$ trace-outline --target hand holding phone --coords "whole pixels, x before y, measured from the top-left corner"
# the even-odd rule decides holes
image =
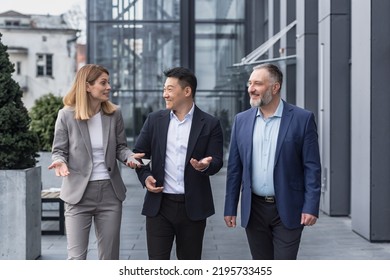
[[[127,165],[133,168],[134,166],[131,165],[136,165],[137,167],[141,166],[145,166],[149,164],[151,160],[149,159],[145,159],[137,157],[134,157],[134,155],[141,155],[139,154],[132,154],[128,159],[126,163],[127,163]]]

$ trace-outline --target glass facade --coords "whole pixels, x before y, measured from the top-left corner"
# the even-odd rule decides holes
[[[126,132],[130,146],[138,134],[148,113],[165,108],[165,103],[162,97],[164,78],[163,71],[176,66],[183,66],[194,70],[198,80],[198,89],[196,95],[196,104],[203,110],[220,118],[224,131],[225,147],[229,145],[231,124],[235,114],[244,108],[246,78],[238,82],[230,69],[233,64],[238,62],[245,54],[245,0],[99,0],[88,0],[88,62],[102,64],[110,70],[113,102],[120,105],[125,122]]]

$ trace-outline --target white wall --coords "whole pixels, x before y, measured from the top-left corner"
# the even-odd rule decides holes
[[[0,33],[2,33],[2,43],[10,48],[26,48],[27,52],[17,52],[9,50],[10,58],[11,62],[15,63],[20,60],[23,68],[20,76],[16,75],[16,72],[13,73],[13,78],[20,83],[21,87],[27,86],[27,91],[24,91],[23,100],[26,106],[29,110],[33,105],[35,100],[41,96],[50,92],[59,96],[64,96],[70,87],[76,72],[76,47],[75,42],[67,43],[67,41],[75,38],[76,30],[51,30],[37,29],[39,30],[16,28],[8,29],[4,28],[0,28]],[[53,77],[37,77],[36,61],[38,52],[40,54],[53,54]],[[46,41],[43,41],[43,36],[46,36]]]

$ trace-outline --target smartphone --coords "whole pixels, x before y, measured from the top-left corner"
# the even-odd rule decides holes
[[[132,157],[131,156],[130,161],[138,165],[140,165],[145,166],[149,164],[151,160],[149,159],[142,159],[144,158],[138,159]]]

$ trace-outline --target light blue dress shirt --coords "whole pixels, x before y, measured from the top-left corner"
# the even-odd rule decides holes
[[[194,103],[192,108],[181,122],[171,110],[170,117],[170,121],[168,130],[167,141],[165,164],[164,193],[179,194],[184,194],[185,191],[184,186],[184,172],[189,136],[191,128],[194,109]]]
[[[272,196],[275,194],[274,189],[274,180],[273,176],[274,168],[275,156],[277,141],[283,109],[283,103],[281,99],[274,114],[265,120],[259,108],[258,110],[253,133],[252,171],[252,192],[257,195],[262,196]]]

